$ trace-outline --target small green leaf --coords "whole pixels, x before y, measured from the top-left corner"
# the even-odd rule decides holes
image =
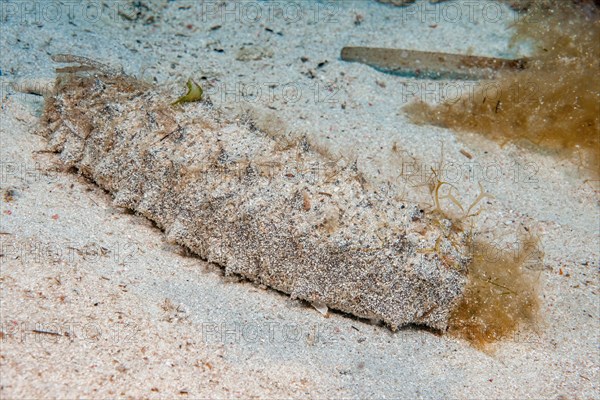
[[[187,84],[188,92],[183,96],[171,104],[174,105],[181,104],[191,102],[196,102],[202,99],[203,92],[201,87],[191,79],[188,79]]]

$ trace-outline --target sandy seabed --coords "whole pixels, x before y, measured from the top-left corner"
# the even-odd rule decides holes
[[[484,1],[468,9],[465,1],[433,5],[420,1],[406,9],[369,1],[325,2],[172,2],[159,0],[135,2],[89,1],[85,7],[66,2],[7,1],[0,3],[0,80],[1,88],[0,135],[1,188],[0,231],[0,397],[5,398],[87,397],[184,398],[316,397],[323,398],[599,398],[598,295],[599,228],[597,187],[575,162],[508,144],[502,146],[473,134],[468,141],[443,128],[410,124],[400,108],[413,100],[439,101],[443,87],[439,81],[421,81],[384,74],[362,64],[341,62],[338,54],[343,46],[393,47],[506,57],[525,55],[528,47],[510,48],[511,23],[520,16],[501,4],[496,18]],[[367,177],[376,182],[397,178],[406,162],[427,172],[441,157],[461,170],[454,181],[466,204],[477,196],[480,182],[493,196],[477,219],[479,233],[508,247],[523,226],[537,232],[545,255],[540,281],[541,304],[539,325],[521,330],[484,353],[463,340],[410,327],[396,332],[333,312],[326,318],[314,308],[271,290],[224,276],[220,269],[166,243],[162,233],[147,220],[112,205],[112,197],[91,183],[62,167],[56,155],[45,152],[47,140],[35,134],[43,106],[43,94],[51,89],[56,75],[50,54],[73,53],[123,67],[126,73],[172,90],[175,101],[190,76],[201,83],[212,102],[232,118],[251,118],[262,130],[306,133],[335,153],[355,158]]]

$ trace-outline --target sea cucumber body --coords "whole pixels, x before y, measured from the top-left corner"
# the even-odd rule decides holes
[[[352,163],[342,164],[313,149],[308,141],[301,139],[293,146],[244,124],[224,119],[208,105],[197,103],[172,108],[161,90],[128,77],[97,74],[92,76],[66,76],[58,79],[55,96],[48,99],[42,122],[51,148],[59,153],[62,160],[113,194],[116,205],[129,208],[152,220],[166,233],[168,240],[181,244],[205,259],[223,266],[227,273],[238,274],[301,299],[366,318],[382,320],[394,329],[407,324],[420,324],[443,330],[447,325],[450,311],[462,295],[466,281],[467,250],[461,238],[450,241],[440,225],[434,223],[415,206],[400,202],[382,188],[374,188],[365,181]],[[437,248],[443,253],[421,250]]]

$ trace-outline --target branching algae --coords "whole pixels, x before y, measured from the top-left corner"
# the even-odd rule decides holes
[[[479,349],[488,350],[490,344],[500,340],[511,339],[524,332],[530,333],[536,329],[539,319],[539,289],[544,255],[540,247],[539,239],[528,231],[520,233],[518,240],[510,247],[481,239],[470,225],[475,217],[482,212],[482,200],[494,198],[479,184],[480,192],[468,207],[463,206],[458,197],[458,190],[455,186],[440,180],[444,169],[443,158],[438,169],[432,169],[432,173],[428,181],[428,187],[433,203],[431,214],[433,223],[441,227],[447,242],[456,245],[452,237],[462,236],[467,241],[471,258],[468,267],[468,281],[465,292],[456,308],[452,310],[448,328],[450,334],[467,340]],[[421,250],[425,252],[444,254],[440,246],[444,237],[436,239],[435,247]],[[458,212],[452,212],[445,201],[453,205]]]

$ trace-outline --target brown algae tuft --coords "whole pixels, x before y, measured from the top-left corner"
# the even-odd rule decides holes
[[[538,322],[538,314],[540,303],[538,294],[543,254],[539,246],[539,240],[530,234],[521,238],[515,249],[504,249],[488,242],[475,240],[472,247],[472,260],[469,266],[469,279],[464,296],[459,304],[453,311],[450,318],[448,332],[452,335],[466,339],[479,349],[487,349],[490,344],[500,340],[508,340],[515,339],[517,334],[522,331],[533,330]]]
[[[528,59],[527,68],[517,71],[508,69],[500,71],[497,80],[480,82],[477,89],[457,100],[434,105],[421,102],[410,104],[404,108],[414,123],[431,124],[454,129],[460,132],[478,132],[502,144],[510,142],[519,145],[532,144],[537,149],[580,160],[583,167],[592,171],[592,175],[597,175],[600,167],[600,82],[598,75],[600,64],[600,11],[596,8],[577,5],[571,2],[559,2],[541,1],[534,4],[515,26],[517,32],[513,41],[533,40],[536,47],[535,54]]]

